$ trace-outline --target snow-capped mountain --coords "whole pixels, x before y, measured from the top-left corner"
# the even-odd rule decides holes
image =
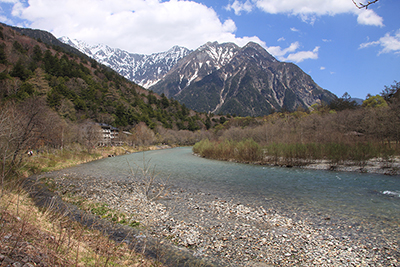
[[[189,86],[194,82],[196,82],[202,79],[206,76],[223,67],[228,64],[231,60],[239,51],[240,47],[233,43],[227,43],[220,45],[216,42],[213,43],[209,42],[200,47],[195,51],[184,58],[171,69],[171,73],[178,74],[178,83],[174,86],[171,87],[165,92],[167,96],[173,97]],[[160,81],[160,85],[155,85],[156,90],[171,79],[175,80],[174,75],[168,75]]]
[[[319,87],[310,76],[303,72],[299,67],[292,63],[279,62],[263,48],[258,44],[250,42],[244,48],[232,43],[226,43],[220,44],[215,42],[205,44],[178,62],[157,84],[153,85],[150,89],[159,94],[164,93],[168,98],[172,97],[192,109],[201,112],[227,113],[245,116],[260,116],[268,114],[275,110],[294,110],[299,107],[307,108],[317,102],[323,101],[329,103],[335,96],[330,92]]]
[[[258,44],[250,42],[245,47],[240,47],[233,43],[227,43],[209,42],[192,51],[185,48],[176,46],[165,52],[148,55],[134,54],[120,49],[102,45],[91,46],[83,42],[63,37],[61,41],[77,49],[101,63],[110,67],[128,79],[159,94],[164,93],[167,97],[176,99],[191,109],[202,112],[227,113],[243,116],[260,116],[284,109],[289,110],[294,110],[299,107],[308,108],[314,103],[322,101],[328,103],[335,98],[334,94],[320,87],[305,73],[296,64],[281,62],[277,60]]]
[[[176,46],[165,52],[156,53],[149,55],[136,54],[116,48],[112,48],[106,45],[101,44],[92,46],[82,41],[76,40],[72,40],[67,37],[60,37],[60,41],[73,47],[104,65],[105,65],[111,68],[128,79],[146,88],[148,88],[159,81],[180,59],[188,55],[191,51],[187,48]]]

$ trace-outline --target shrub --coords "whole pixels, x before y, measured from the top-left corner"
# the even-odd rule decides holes
[[[208,140],[210,139],[204,139],[193,146],[193,152],[203,157],[215,159],[228,160],[236,160],[240,161],[249,162],[258,161],[262,159],[262,151],[259,145],[255,141],[251,139],[247,139],[239,142],[233,141],[225,140],[221,142],[213,141]]]
[[[240,142],[238,142],[235,146],[235,151],[237,151],[237,158],[241,161],[249,161],[253,162],[256,161],[260,161],[262,158],[262,151],[258,143],[257,143],[252,139],[247,139]]]

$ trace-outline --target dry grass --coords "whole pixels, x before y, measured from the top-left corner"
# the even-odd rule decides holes
[[[58,149],[48,149],[37,153],[34,151],[33,157],[25,157],[24,161],[25,165],[21,170],[22,176],[27,177],[32,174],[63,169],[83,163],[92,161],[112,156],[116,156],[143,151],[161,149],[157,146],[137,147],[136,148],[129,146],[117,146],[97,147],[91,150],[90,154],[85,149],[78,145],[76,145],[62,150]]]
[[[163,266],[155,260],[147,258],[143,255],[133,251],[124,243],[117,243],[111,240],[100,231],[89,229],[61,214],[54,212],[51,207],[44,209],[39,209],[25,191],[15,183],[4,185],[4,190],[0,196],[0,266],[11,266],[18,261],[21,265],[14,266],[139,266]],[[56,170],[108,156],[109,154],[116,155],[128,153],[136,150],[119,147],[109,147],[107,148],[98,148],[93,154],[88,154],[81,150],[47,151],[30,157],[26,157],[24,167],[20,170],[21,176],[26,176],[44,171]]]
[[[140,151],[131,147],[125,147],[121,146],[115,147],[98,147],[92,150],[92,153],[87,153],[87,150],[79,146],[75,146],[61,150],[59,149],[51,149],[40,151],[38,154],[35,150],[32,157],[25,156],[24,160],[25,164],[21,170],[21,174],[23,177],[27,177],[33,174],[63,169],[83,163],[111,156],[116,156]]]
[[[11,265],[16,262],[23,264],[29,263],[33,266],[160,266],[156,261],[147,259],[142,255],[132,251],[123,243],[119,244],[109,239],[100,232],[96,230],[91,230],[87,229],[78,223],[70,220],[65,216],[54,213],[51,209],[39,210],[25,192],[19,189],[12,192],[6,192],[0,200],[0,256],[0,260],[1,266]]]

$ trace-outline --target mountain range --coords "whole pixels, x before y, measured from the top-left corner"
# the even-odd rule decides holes
[[[100,63],[113,69],[126,78],[145,88],[149,88],[163,78],[168,72],[179,60],[192,52],[191,50],[183,47],[175,46],[166,52],[156,53],[150,55],[134,54],[118,48],[112,48],[104,44],[90,45],[82,41],[76,40],[72,40],[67,37],[60,37],[60,41],[77,49],[88,56],[94,59]]]
[[[173,98],[184,104],[189,108],[201,112],[207,112],[245,116],[260,116],[283,110],[293,111],[299,108],[306,109],[315,103],[322,102],[328,103],[337,97],[333,93],[323,89],[314,82],[311,77],[293,63],[281,62],[276,59],[258,44],[251,42],[244,47],[240,47],[233,43],[208,42],[194,51],[181,47],[176,46],[165,52],[148,55],[136,54],[103,45],[90,46],[83,42],[64,37],[59,40],[70,45],[101,63],[110,67],[122,75],[138,84],[159,94],[163,94],[169,98]]]

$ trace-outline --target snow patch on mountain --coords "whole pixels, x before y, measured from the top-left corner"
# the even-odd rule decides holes
[[[212,62],[217,70],[224,66],[228,64],[234,56],[238,53],[239,49],[240,48],[236,45],[232,43],[224,44],[225,45],[220,45],[216,42],[213,43],[209,42],[199,48],[199,52],[204,52],[211,60],[206,61],[206,62],[209,66]]]
[[[192,77],[191,76],[188,80],[187,86],[189,86],[193,80],[196,80],[194,79],[198,78],[198,69],[196,69],[195,72]]]
[[[128,79],[146,88],[148,88],[156,83],[165,76],[168,71],[181,59],[191,53],[191,50],[183,47],[175,46],[168,51],[146,55],[131,53],[127,51],[116,48],[112,48],[106,45],[100,44],[94,45],[90,45],[82,41],[61,36],[60,41],[73,47],[104,65],[111,68]]]

